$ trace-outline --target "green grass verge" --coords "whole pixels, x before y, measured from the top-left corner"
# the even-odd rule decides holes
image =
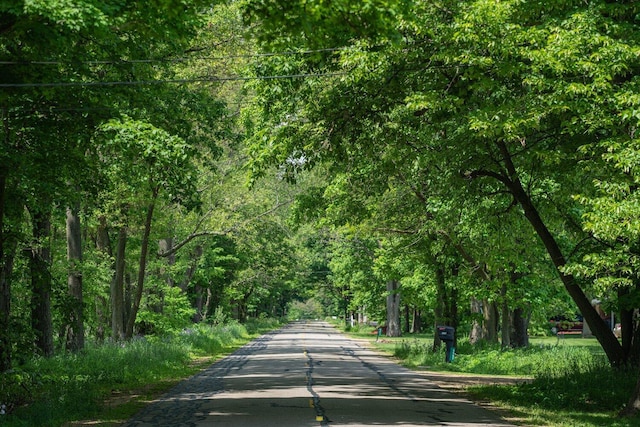
[[[635,386],[639,374],[638,369],[614,369],[610,367],[599,343],[593,338],[569,337],[562,339],[554,337],[531,338],[529,348],[502,350],[499,345],[470,345],[467,338],[459,338],[455,357],[452,363],[445,363],[444,347],[433,352],[433,334],[421,334],[396,338],[380,337],[377,342],[372,327],[347,331],[352,336],[369,340],[374,347],[393,356],[403,365],[415,370],[426,370],[456,374],[468,374],[519,377],[527,380],[515,381],[513,385],[496,384],[472,385],[466,388],[465,392],[478,400],[489,402],[510,412],[520,424],[532,426],[579,427],[630,427],[640,425],[640,417],[620,418],[616,414],[627,402]]]
[[[116,426],[129,418],[155,397],[167,390],[181,380],[194,374],[217,359],[234,350],[262,333],[275,328],[279,325],[276,321],[262,320],[243,325],[235,323],[217,326],[197,325],[172,337],[136,339],[126,343],[112,343],[88,346],[83,352],[76,354],[64,354],[51,358],[33,360],[21,367],[0,375],[0,405],[5,405],[5,414],[0,416],[0,425],[4,427],[42,426],[49,427],[88,425],[109,426]]]

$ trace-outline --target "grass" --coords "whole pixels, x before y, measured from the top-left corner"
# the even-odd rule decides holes
[[[132,416],[150,400],[168,389],[181,380],[194,374],[203,367],[247,342],[258,334],[277,326],[277,322],[264,321],[243,325],[235,323],[213,327],[204,325],[197,325],[172,337],[138,339],[125,343],[112,343],[89,346],[80,354],[64,354],[51,358],[39,358],[0,376],[0,404],[5,405],[6,414],[0,416],[0,426],[5,427],[31,426],[53,427],[83,425],[81,420],[92,420],[91,425],[116,426]]]
[[[414,370],[425,370],[463,374],[479,374],[493,376],[510,376],[528,379],[507,385],[501,384],[471,385],[464,390],[475,399],[488,402],[508,410],[521,424],[531,426],[582,427],[628,427],[640,425],[640,417],[621,418],[616,415],[628,400],[635,386],[639,373],[637,369],[611,369],[602,349],[595,339],[590,338],[568,337],[560,340],[554,337],[532,338],[529,348],[503,350],[497,345],[471,346],[466,338],[459,338],[455,358],[452,363],[445,363],[444,347],[433,353],[433,334],[418,335],[407,338],[392,338],[382,337],[377,343],[369,328],[360,331],[350,331],[353,335],[370,340],[374,346],[398,359],[400,363]]]
[[[137,412],[149,401],[182,380],[261,333],[277,327],[277,323],[254,322],[246,325],[198,326],[167,339],[139,339],[126,344],[90,346],[80,354],[67,354],[48,359],[37,359],[0,377],[0,404],[6,404],[9,414],[0,415],[0,427],[42,426],[47,427],[91,425],[105,427],[117,426]],[[465,391],[476,399],[487,401],[506,409],[523,425],[567,427],[628,427],[640,425],[640,418],[618,418],[616,414],[628,399],[638,377],[638,370],[621,371],[610,368],[598,343],[593,339],[571,338],[533,338],[530,348],[504,351],[493,345],[471,346],[464,338],[460,339],[453,363],[444,363],[444,349],[432,353],[433,335],[417,335],[410,338],[383,338],[377,344],[369,329],[350,333],[368,340],[412,369],[477,375],[526,377],[530,380],[510,385],[472,385]]]

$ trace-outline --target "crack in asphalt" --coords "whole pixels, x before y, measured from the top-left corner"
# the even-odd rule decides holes
[[[307,382],[307,389],[312,396],[313,400],[312,405],[315,410],[316,414],[316,421],[319,421],[322,427],[328,426],[331,421],[329,419],[325,414],[325,410],[320,403],[320,398],[317,392],[313,388],[314,383],[312,374],[314,369],[314,360],[307,349],[305,349],[304,353],[307,358],[307,364],[308,366],[306,374]]]
[[[380,379],[384,383],[390,388],[397,393],[405,397],[411,401],[415,403],[420,402],[417,398],[409,393],[397,387],[393,379],[389,379],[377,366],[366,361],[356,354],[354,350],[350,348],[342,346],[342,350],[350,356],[354,358],[360,362],[364,367],[370,370],[376,374]]]

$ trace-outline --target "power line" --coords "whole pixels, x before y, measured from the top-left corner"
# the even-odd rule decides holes
[[[77,61],[44,60],[22,61],[0,61],[0,65],[61,65],[72,64],[95,65],[132,64],[139,64],[160,63],[164,62],[175,63],[195,61],[218,60],[248,58],[258,58],[280,56],[307,55],[317,53],[333,52],[343,50],[346,48],[327,48],[323,49],[296,51],[288,51],[268,53],[263,53],[241,54],[224,56],[202,57],[195,57],[191,58],[187,57],[171,58],[142,59],[124,60],[99,60]]]
[[[253,76],[249,77],[241,76],[215,77],[206,77],[187,79],[144,80],[134,81],[113,81],[65,82],[35,83],[0,83],[0,88],[32,88],[55,87],[80,87],[113,86],[149,85],[168,84],[205,83],[211,83],[233,81],[268,80],[309,78],[328,77],[341,76],[349,73],[344,72],[333,72],[329,73],[315,73],[295,74],[281,75]]]

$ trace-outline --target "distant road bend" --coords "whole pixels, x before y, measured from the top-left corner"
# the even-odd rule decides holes
[[[442,389],[418,374],[402,367],[364,347],[354,340],[348,338],[324,322],[298,322],[258,338],[190,379],[182,382],[122,426],[129,427],[153,426],[190,427],[212,426],[236,427],[257,426],[261,427],[348,426],[511,426],[497,415],[457,395]]]

